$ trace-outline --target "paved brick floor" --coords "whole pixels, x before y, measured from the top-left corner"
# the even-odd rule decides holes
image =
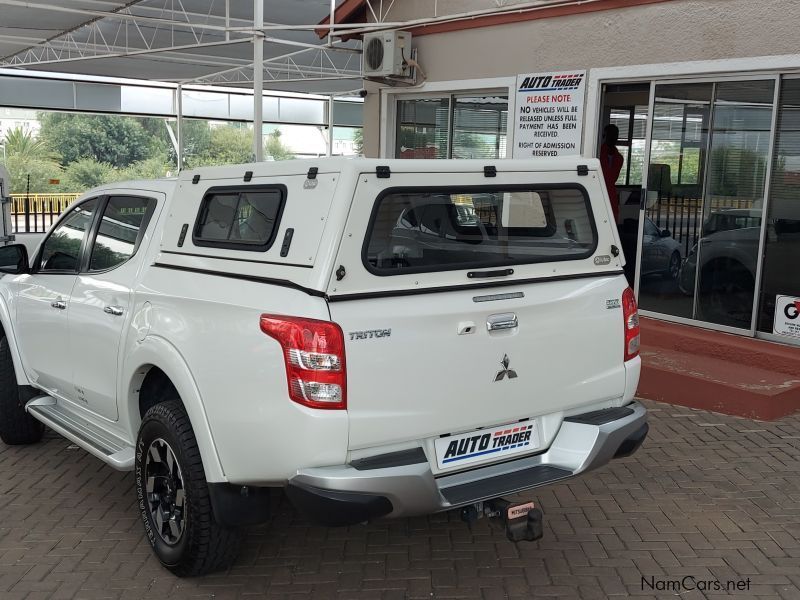
[[[652,433],[639,453],[576,480],[541,490],[535,496],[546,514],[545,538],[539,542],[515,545],[505,540],[503,532],[482,519],[470,529],[451,514],[338,529],[311,527],[278,495],[274,522],[251,532],[239,561],[229,572],[195,580],[178,580],[162,569],[150,554],[134,510],[131,474],[119,474],[53,434],[43,444],[25,448],[0,446],[0,600],[47,598],[422,598],[601,598],[623,596],[675,598],[676,593],[663,587],[677,579],[751,582],[749,590],[728,593],[688,591],[681,598],[800,598],[800,415],[769,424],[650,402]]]

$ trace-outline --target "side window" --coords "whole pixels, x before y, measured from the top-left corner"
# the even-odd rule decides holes
[[[151,198],[127,196],[111,196],[105,207],[95,240],[92,246],[89,271],[102,271],[111,269],[125,262],[133,256],[137,250],[143,234],[151,217],[157,202]]]
[[[195,245],[256,251],[266,251],[272,245],[285,201],[286,191],[283,186],[253,187],[237,189],[210,189],[203,199],[193,233],[193,241]]]
[[[99,200],[95,198],[82,203],[74,207],[47,238],[43,244],[39,262],[39,272],[76,272],[79,267],[82,243],[89,228]]]
[[[644,230],[643,234],[648,236],[659,237],[660,233],[657,227],[649,220],[645,220]]]

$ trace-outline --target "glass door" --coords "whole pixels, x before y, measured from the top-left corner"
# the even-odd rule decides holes
[[[800,186],[800,78],[787,78],[782,81],[777,119],[776,138],[770,181],[770,189],[767,213],[757,328],[758,335],[786,343],[800,344],[800,311],[796,303],[800,298]]]
[[[716,327],[751,330],[772,129],[775,79],[667,84],[657,84],[655,88],[647,193],[644,205],[639,272],[639,302],[642,309],[686,320],[701,321]]]
[[[645,199],[643,203],[639,269],[639,305],[644,310],[686,319],[694,319],[694,281],[681,267],[699,242],[702,218],[703,193],[709,144],[713,83],[674,84],[656,84],[654,94],[649,163]]]
[[[696,271],[695,318],[706,322],[744,329],[751,329],[764,205],[766,181],[769,161],[775,87],[774,80],[717,83],[716,89],[701,239],[697,253],[686,263]]]

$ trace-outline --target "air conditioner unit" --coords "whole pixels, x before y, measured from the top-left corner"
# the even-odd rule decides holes
[[[363,34],[363,76],[367,78],[376,77],[412,77],[412,70],[405,60],[411,58],[411,33],[406,31],[388,31]]]

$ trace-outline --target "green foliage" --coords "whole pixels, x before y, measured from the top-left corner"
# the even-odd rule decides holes
[[[357,155],[363,155],[364,150],[363,128],[358,128],[353,132],[354,149]]]
[[[275,161],[294,159],[294,154],[281,140],[281,131],[276,129],[268,135],[265,144],[265,156],[272,157]]]
[[[3,163],[11,175],[10,193],[46,193],[56,191],[55,187],[49,184],[49,180],[60,178],[61,168],[57,161],[57,157],[47,144],[37,138],[30,133],[19,128],[8,131],[3,141],[4,155]],[[30,176],[30,188],[28,191],[28,176]]]
[[[30,132],[24,130],[19,127],[7,132],[3,143],[6,155],[15,155],[25,160],[46,160],[54,162],[58,161],[58,156],[45,141],[36,137]]]
[[[118,173],[111,164],[98,161],[92,158],[83,158],[73,162],[66,167],[62,180],[62,187],[66,190],[73,192],[81,191],[107,183],[118,179]]]
[[[51,267],[63,267],[77,265],[77,258],[80,253],[81,237],[73,236],[68,235],[61,230],[52,234],[48,239],[43,254],[43,264],[47,265],[49,260]],[[57,265],[52,264],[57,261]]]
[[[116,180],[156,179],[166,177],[168,173],[174,175],[176,170],[174,162],[169,159],[167,152],[155,155],[149,158],[138,162],[118,171]]]
[[[11,177],[10,193],[19,194],[27,192],[28,175],[30,175],[30,193],[53,193],[61,191],[59,187],[48,184],[50,179],[61,179],[62,171],[60,165],[52,161],[39,159],[27,159],[19,155],[7,154],[4,163]]]
[[[40,113],[41,129],[41,138],[61,156],[62,164],[66,166],[82,158],[91,158],[99,162],[105,162],[116,167],[124,167],[148,157],[153,147],[159,145],[138,120],[128,117],[118,116],[57,113]]]
[[[226,125],[210,128],[207,140],[199,127],[194,133],[196,134],[191,154],[186,154],[185,163],[188,168],[206,165],[219,165],[252,162],[253,157],[252,146],[252,130],[245,128]]]
[[[205,156],[211,145],[211,128],[208,122],[203,120],[183,119],[182,124],[183,150],[184,164],[194,166],[201,164],[197,162],[201,157]]]

